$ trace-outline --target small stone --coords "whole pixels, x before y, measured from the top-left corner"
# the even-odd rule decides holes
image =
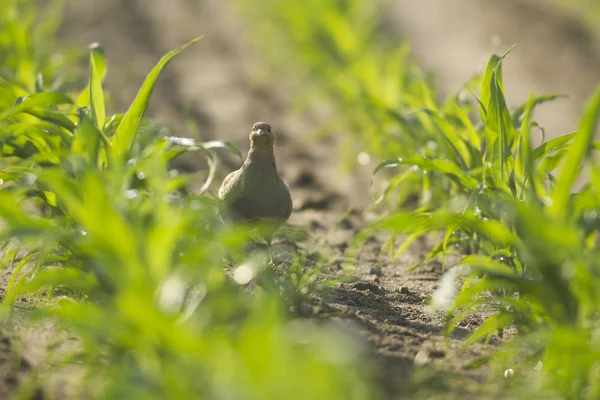
[[[350,220],[346,217],[340,221],[340,226],[342,229],[349,230],[354,228],[354,226]]]
[[[20,360],[20,370],[23,371],[27,371],[31,369],[31,364],[26,359],[22,358]]]
[[[431,350],[430,353],[430,357],[435,358],[444,358],[445,356],[445,351],[441,350]]]
[[[33,400],[43,400],[47,397],[44,395],[44,391],[40,388],[38,388],[31,398]]]
[[[427,364],[431,362],[429,349],[425,348],[427,347],[422,347],[416,355],[414,359],[414,363],[419,366],[422,366]]]
[[[311,220],[310,223],[310,228],[314,230],[317,229],[319,229],[323,227],[319,222],[315,220]]]
[[[380,268],[375,266],[372,266],[369,271],[369,273],[373,275],[380,276],[382,275],[382,272]]]
[[[404,286],[402,287],[401,287],[399,291],[400,291],[401,294],[410,294],[410,291],[408,287]]]
[[[308,171],[302,171],[298,177],[296,183],[299,186],[314,186],[316,183],[316,179],[313,173],[312,173]]]

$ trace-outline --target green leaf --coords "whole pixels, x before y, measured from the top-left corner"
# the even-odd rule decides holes
[[[373,198],[373,202],[372,207],[380,204],[389,197],[393,190],[404,182],[410,175],[414,173],[414,171],[408,170],[399,175],[398,175],[391,179],[388,185],[383,192],[377,199]],[[372,186],[373,180],[371,182],[371,191],[373,190]],[[396,165],[400,165],[397,162]]]
[[[49,269],[45,269],[36,273],[35,279],[29,280],[21,280],[14,288],[11,298],[21,295],[26,294],[32,295],[42,289],[53,288],[58,286],[67,287],[72,290],[76,290],[83,293],[88,293],[93,289],[98,288],[98,282],[95,276],[89,273],[73,268],[53,268]]]
[[[560,174],[553,194],[552,193],[553,202],[551,209],[551,213],[555,215],[565,215],[569,201],[572,187],[579,175],[582,168],[582,162],[592,147],[600,108],[600,85],[595,91],[588,102],[585,112],[580,124],[579,130],[565,158],[564,165]]]
[[[487,112],[486,127],[486,139],[487,143],[486,160],[492,162],[492,173],[501,180],[495,184],[507,182],[508,177],[508,173],[506,165],[506,160],[510,155],[515,134],[513,128],[511,117],[507,107],[501,85],[499,76],[494,71],[490,84],[490,99]],[[498,71],[500,71],[500,65],[498,65]]]
[[[532,155],[533,160],[537,162],[538,161],[545,157],[551,152],[556,150],[560,150],[564,148],[569,145],[571,140],[576,136],[577,132],[573,132],[553,139],[542,144],[533,150]]]
[[[13,264],[14,268],[6,288],[5,301],[10,304],[14,302],[15,296],[13,292],[17,283],[17,279],[18,279],[22,270],[27,264],[30,261],[36,256],[36,252],[30,252],[22,258],[15,267],[14,264],[15,259],[13,259]],[[15,256],[16,259],[16,253]]]
[[[379,171],[384,168],[393,168],[402,165],[401,160],[402,159],[394,159],[392,160],[386,160],[379,163],[374,170],[372,174],[373,175],[374,175]]]
[[[513,45],[503,56],[493,55],[489,59],[481,81],[481,88],[480,97],[475,96],[479,103],[481,115],[481,119],[485,121],[489,110],[485,109],[489,104],[492,94],[490,90],[494,76],[498,86],[502,92],[504,91],[501,67],[502,62],[507,55],[514,49],[515,45]]]
[[[47,161],[57,165],[60,161],[60,159],[52,148],[46,139],[47,135],[41,129],[37,129],[33,126],[29,126],[27,130],[21,133],[22,137],[25,137]]]
[[[553,100],[568,97],[564,95],[549,95],[543,95],[531,98],[528,102],[520,106],[515,110],[514,109],[512,118],[513,122],[513,125],[515,129],[522,125],[522,119],[526,112],[527,107],[530,107],[532,114],[535,107],[546,102],[555,101]]]
[[[91,55],[94,59],[94,63],[99,77],[101,82],[103,82],[107,75],[107,65],[103,47],[98,43],[94,43],[90,45]]]
[[[102,130],[106,119],[105,110],[104,95],[102,85],[102,74],[100,71],[105,72],[105,63],[103,53],[99,47],[94,47],[90,54],[89,92],[89,103],[91,114],[91,119],[97,129]]]
[[[30,109],[23,112],[35,116],[41,120],[53,123],[58,125],[64,128],[68,131],[72,133],[74,132],[76,125],[74,122],[65,115],[51,110],[45,109]]]
[[[415,111],[415,113],[423,113],[429,117],[440,134],[438,143],[448,147],[447,157],[457,164],[462,168],[467,168],[467,161],[469,157],[468,149],[464,145],[455,132],[456,128],[449,123],[446,119],[441,117],[439,114],[432,110],[424,109]]]
[[[452,106],[452,110],[462,123],[467,130],[469,134],[469,138],[471,142],[470,144],[476,149],[481,149],[481,142],[479,134],[474,130],[473,124],[468,115],[465,109],[463,109],[460,105],[453,101]]]
[[[134,143],[140,122],[147,108],[150,98],[159,75],[173,58],[187,47],[199,41],[202,37],[199,37],[176,49],[171,51],[164,56],[162,58],[146,78],[135,99],[124,116],[116,131],[112,139],[112,156],[117,158],[124,157]]]
[[[20,113],[35,111],[34,108],[41,107],[47,108],[65,104],[72,104],[70,97],[62,93],[35,93],[26,97],[18,104],[9,109],[0,115],[0,123]]]
[[[198,194],[202,194],[208,190],[216,174],[217,166],[217,162],[215,154],[209,150],[201,148],[205,154],[208,160],[209,172],[207,177],[202,187],[198,190]]]
[[[97,43],[93,43],[95,44],[90,45],[90,58],[94,58],[97,73],[100,78],[100,82],[103,83],[107,73],[107,67],[103,48]],[[76,99],[75,104],[80,107],[89,107],[91,103],[90,102],[90,86],[89,84],[81,91]],[[91,71],[91,61],[90,63],[90,73]]]
[[[525,183],[528,178],[531,182],[531,188],[534,198],[537,199],[536,185],[534,162],[531,150],[531,123],[530,125],[533,108],[535,104],[535,98],[531,97],[524,107],[524,117],[521,125],[520,136],[520,145],[515,164],[515,174],[519,175],[519,178],[521,182],[521,195],[525,190]]]
[[[489,59],[484,72],[481,83],[480,96],[476,99],[478,99],[480,106],[480,110],[481,118],[484,122],[486,119],[488,110],[486,109],[489,105],[491,97],[491,90],[490,90],[494,73],[497,67],[501,62],[501,57],[494,54]]]
[[[242,162],[243,160],[243,156],[239,149],[230,142],[228,141],[223,141],[216,140],[212,141],[202,142],[200,145],[206,149],[214,149],[221,148],[225,149],[239,157]]]
[[[514,316],[513,314],[506,312],[500,312],[500,313],[490,316],[466,339],[464,345],[469,345],[473,344],[477,342],[481,339],[485,337],[484,343],[488,344],[492,337],[498,330],[507,326],[512,323]]]
[[[478,181],[474,178],[468,175],[466,172],[456,165],[449,161],[438,159],[430,160],[420,156],[414,156],[406,159],[386,160],[379,164],[375,169],[373,175],[383,168],[390,167],[394,167],[402,164],[407,165],[415,165],[425,171],[435,171],[441,173],[457,183],[467,191],[473,190],[477,187]]]
[[[236,155],[243,161],[243,156],[239,149],[230,142],[217,140],[204,142],[198,142],[192,138],[180,137],[170,137],[163,137],[171,144],[168,150],[168,160],[172,160],[182,154],[192,151],[218,149],[224,149]]]
[[[110,144],[107,138],[96,127],[83,108],[78,110],[79,121],[75,137],[72,146],[72,152],[84,155],[90,164],[97,165],[100,158],[101,144],[103,143],[108,147]]]

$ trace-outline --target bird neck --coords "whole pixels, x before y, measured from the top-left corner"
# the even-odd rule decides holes
[[[273,145],[265,143],[261,143],[259,144],[252,144],[247,156],[246,163],[256,161],[260,161],[264,162],[271,163],[275,166],[275,162],[274,149]]]

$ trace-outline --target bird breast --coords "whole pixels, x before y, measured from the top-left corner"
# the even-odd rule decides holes
[[[243,196],[253,199],[253,203],[261,210],[256,210],[258,214],[262,214],[277,218],[283,218],[287,219],[287,205],[290,195],[288,187],[278,173],[274,165],[270,165],[265,162],[256,161],[249,164],[245,172],[247,176],[245,180],[246,185]]]
[[[288,187],[280,176],[274,164],[265,160],[254,160],[249,162],[239,171],[239,175],[233,184],[239,187],[231,187],[229,191],[231,195],[225,195],[223,199],[226,204],[227,212],[234,220],[255,220],[270,219],[285,222],[291,213],[291,198]]]

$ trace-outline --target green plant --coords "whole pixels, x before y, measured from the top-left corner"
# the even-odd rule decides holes
[[[3,317],[11,319],[16,301],[24,297],[32,300],[28,319],[52,324],[73,334],[78,344],[61,349],[49,361],[50,369],[31,372],[38,377],[21,386],[19,395],[27,397],[37,385],[46,386],[54,374],[66,369],[76,370],[68,388],[70,396],[101,398],[320,398],[361,399],[373,396],[357,362],[361,348],[335,329],[290,319],[289,305],[302,306],[314,296],[316,269],[308,268],[301,257],[290,267],[299,279],[281,294],[278,274],[271,276],[261,271],[261,260],[249,259],[228,274],[223,259],[229,256],[238,261],[245,259],[245,247],[252,234],[247,227],[224,227],[216,213],[215,201],[208,189],[217,169],[213,148],[222,147],[240,155],[230,143],[219,141],[201,143],[167,136],[144,115],[156,79],[172,58],[195,40],[165,55],[152,70],[126,113],[106,116],[103,83],[107,67],[101,47],[90,48],[88,86],[76,93],[23,88],[13,69],[29,62],[28,55],[1,66],[9,71],[0,90],[0,128],[0,177],[4,189],[0,193],[0,234],[4,251],[2,263],[13,268],[1,309]],[[196,150],[208,159],[209,170],[187,176],[169,169],[169,162],[182,153]],[[190,194],[184,185],[200,175],[206,180],[199,193]],[[248,290],[248,284],[260,284],[264,290]],[[31,3],[13,2],[28,8]],[[31,26],[23,32],[30,35]]]
[[[592,156],[597,145],[593,141],[600,109],[600,89],[593,95],[577,132],[544,143],[535,149],[531,149],[531,116],[534,106],[548,97],[534,98],[516,111],[521,128],[514,127],[515,115],[511,116],[505,105],[500,75],[500,58],[492,57],[483,81],[490,83],[489,97],[482,88],[481,103],[487,147],[481,154],[481,167],[475,170],[465,170],[453,164],[440,168],[436,160],[408,159],[408,163],[417,160],[431,170],[446,176],[462,195],[462,200],[436,210],[399,211],[382,218],[369,229],[392,231],[392,241],[400,234],[410,235],[398,251],[403,251],[414,238],[433,232],[445,231],[444,239],[424,261],[430,260],[466,240],[475,254],[463,256],[458,266],[451,268],[443,279],[435,301],[448,312],[448,334],[462,321],[472,314],[493,312],[464,343],[468,345],[485,338],[487,343],[495,333],[513,325],[520,336],[502,347],[495,359],[498,364],[519,369],[535,366],[538,361],[543,365],[539,381],[527,382],[529,375],[526,371],[515,386],[521,395],[528,390],[537,393],[544,389],[568,398],[595,398],[598,394],[595,376],[598,365],[598,311],[600,268],[597,251],[599,196],[598,167]],[[579,192],[573,193],[573,186],[584,167],[589,168],[592,179]],[[458,278],[463,279],[462,288],[455,297],[455,283]],[[381,166],[393,164],[385,161]],[[360,235],[358,243],[365,239]]]
[[[58,51],[55,39],[56,33],[60,25],[64,1],[58,0],[52,0],[43,7],[26,0],[5,0],[0,7],[0,18],[2,25],[0,32],[0,77],[4,78],[0,82],[3,87],[10,83],[16,96],[21,96],[34,92],[41,92],[47,89],[53,90],[72,83],[80,78],[76,74],[69,74],[67,70],[71,63],[79,57],[78,51]],[[12,103],[12,99],[1,97],[0,104],[5,107]]]
[[[252,24],[258,35],[282,37],[288,48],[272,47],[277,51],[286,51],[289,57],[273,58],[280,65],[288,59],[305,70],[318,87],[306,96],[332,106],[336,126],[349,130],[353,158],[360,150],[381,161],[373,172],[388,182],[372,207],[381,214],[379,219],[358,235],[348,251],[351,257],[373,233],[384,231],[391,235],[384,248],[397,256],[419,237],[440,231],[443,235],[426,259],[414,267],[454,252],[461,257],[460,266],[452,267],[443,279],[435,301],[448,312],[448,333],[469,314],[485,312],[492,315],[466,340],[467,345],[513,326],[518,330],[518,337],[504,344],[493,358],[495,368],[515,368],[516,378],[508,381],[513,396],[534,393],[566,398],[594,398],[598,396],[598,301],[600,294],[597,246],[600,179],[594,152],[600,146],[593,141],[600,99],[600,90],[593,95],[578,131],[532,146],[532,132],[542,129],[532,120],[535,107],[558,96],[551,95],[535,97],[511,112],[505,101],[501,67],[505,56],[492,56],[479,81],[480,89],[471,102],[461,92],[440,103],[415,64],[408,57],[407,46],[392,48],[382,36],[382,2],[350,1],[326,1],[299,5],[289,1],[241,2],[247,11],[260,13],[262,24]],[[589,172],[590,181],[574,194],[573,185],[586,168]],[[419,193],[419,206],[399,210],[414,193]],[[460,277],[463,286],[456,296],[455,284]],[[404,240],[399,249],[394,247],[399,237]],[[539,360],[544,367],[534,369]],[[470,89],[477,79],[467,84]]]

